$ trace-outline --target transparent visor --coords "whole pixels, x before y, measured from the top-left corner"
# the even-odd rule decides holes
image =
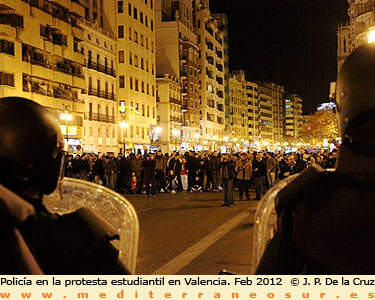
[[[135,274],[139,235],[139,224],[137,215],[134,208],[128,200],[121,195],[105,187],[90,182],[67,177],[63,177],[64,168],[62,163],[61,176],[55,191],[50,195],[44,197],[43,202],[51,213],[56,213],[61,215],[73,212],[83,207],[90,208],[116,230],[117,234],[120,236],[120,240],[112,241],[113,245],[121,252],[119,258],[131,273]]]

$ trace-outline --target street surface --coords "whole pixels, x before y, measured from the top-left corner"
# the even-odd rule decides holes
[[[250,274],[251,266],[252,237],[253,231],[253,222],[257,201],[235,201],[235,206],[231,208],[221,206],[223,193],[192,193],[180,192],[176,194],[160,193],[155,197],[148,198],[144,195],[125,195],[134,206],[138,214],[140,225],[140,238],[136,274],[178,274],[182,275],[195,274],[215,275],[222,269],[241,274]],[[235,193],[235,200],[238,200],[238,193]]]

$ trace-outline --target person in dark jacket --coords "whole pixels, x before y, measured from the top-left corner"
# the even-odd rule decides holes
[[[144,172],[144,180],[146,187],[146,196],[150,198],[151,195],[155,197],[156,195],[156,173],[155,169],[156,163],[155,159],[154,154],[149,154],[145,160],[143,161],[142,165]]]
[[[158,150],[155,159],[156,165],[156,169],[155,167],[156,173],[157,191],[160,192],[164,192],[165,186],[165,181],[167,169],[167,162],[165,157],[161,151],[162,150]]]
[[[254,183],[256,194],[256,199],[254,200],[260,200],[266,191],[266,187],[267,167],[266,162],[264,161],[262,153],[258,153],[255,158],[253,162],[253,171]]]
[[[208,162],[212,177],[212,190],[213,192],[217,192],[219,188],[220,167],[220,158],[217,152],[215,151],[212,156],[210,161]]]
[[[235,177],[235,161],[231,160],[228,154],[225,152],[222,156],[220,166],[220,173],[222,180],[223,192],[224,202],[221,206],[227,206],[232,207],[234,206],[233,187],[233,181]]]

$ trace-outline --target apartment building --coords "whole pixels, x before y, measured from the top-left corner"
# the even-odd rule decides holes
[[[181,85],[177,78],[174,78],[169,75],[165,75],[164,77],[157,77],[157,115],[159,127],[158,130],[159,131],[157,139],[158,145],[164,153],[168,152],[169,153],[173,151],[178,151],[182,150],[181,146],[182,142],[181,136],[182,126],[181,96]]]
[[[85,107],[81,92],[85,87],[85,82],[83,70],[84,58],[78,45],[84,38],[83,28],[79,25],[79,21],[84,15],[84,6],[81,0],[68,1],[58,0],[53,1],[41,0],[0,0],[0,96],[21,96],[32,100],[50,109],[59,121],[64,135],[69,145],[69,151],[80,151],[84,134],[83,126]]]
[[[127,126],[124,129],[123,138],[126,139],[126,149],[139,150],[149,149],[155,139],[155,128],[157,128],[156,105],[156,94],[155,37],[155,11],[154,0],[130,0],[128,1],[118,0],[116,9],[117,58],[118,100],[120,109],[119,120],[125,122]]]
[[[177,79],[181,86],[181,104],[180,108],[181,112],[181,136],[182,148],[185,150],[194,148],[197,144],[201,135],[200,124],[200,105],[199,82],[199,74],[201,69],[198,62],[199,51],[195,26],[196,22],[196,5],[195,1],[181,0],[176,1],[168,0],[164,1],[160,0],[156,0],[156,10],[155,14],[156,30],[156,71],[158,77],[164,78],[166,74]]]
[[[231,139],[236,138],[238,142],[242,142],[243,143],[247,142],[245,146],[248,146],[249,141],[248,138],[248,126],[249,122],[248,117],[248,104],[247,87],[247,83],[245,77],[245,72],[241,70],[239,71],[234,71],[231,75],[229,81],[230,110],[229,125],[229,130]]]
[[[302,125],[302,98],[295,94],[289,94],[284,97],[285,109],[285,140],[288,142],[298,142],[299,135]]]
[[[220,22],[209,10],[208,1],[198,1],[197,6],[197,29],[199,50],[200,52],[199,60],[201,67],[200,79],[201,113],[201,125],[202,137],[212,142],[207,145],[209,149],[217,148],[211,146],[224,144],[225,126],[225,62],[224,27],[220,26]]]
[[[248,101],[248,138],[249,142],[252,147],[256,147],[259,142],[260,138],[259,127],[259,88],[257,83],[248,81],[246,83],[246,90]]]
[[[85,101],[85,114],[84,127],[83,152],[106,153],[117,153],[119,149],[117,139],[118,123],[117,87],[116,69],[117,53],[117,40],[113,29],[116,23],[116,15],[105,12],[110,7],[114,8],[115,0],[106,0],[104,8],[103,1],[90,0],[85,2],[85,17],[81,22],[81,26],[84,31],[84,39],[80,44],[81,53],[85,55],[85,69],[86,87],[83,97]],[[120,139],[121,144],[122,146],[124,142]]]

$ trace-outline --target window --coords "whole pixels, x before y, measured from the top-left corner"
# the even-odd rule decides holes
[[[143,12],[140,11],[140,23],[144,24],[143,23]]]
[[[153,118],[155,118],[155,107],[153,107]]]
[[[149,72],[149,63],[146,59],[146,71]]]
[[[138,15],[137,8],[134,7],[133,10],[133,16],[136,21],[138,19]]]
[[[118,3],[118,13],[123,13],[123,0],[119,0]]]
[[[145,116],[145,106],[146,105],[142,104],[142,116]]]
[[[133,79],[134,78],[130,77],[130,89],[133,89]]]
[[[153,8],[153,0],[150,0],[150,4],[152,10]]]
[[[138,67],[138,57],[136,54],[134,57],[134,63],[135,67]]]
[[[0,52],[2,53],[4,53],[15,56],[14,47],[14,43],[10,42],[6,40],[0,40]]]
[[[138,43],[138,34],[135,30],[134,32],[134,42],[137,43]]]
[[[119,88],[125,88],[125,79],[124,75],[120,75],[119,78]]]
[[[0,72],[0,85],[14,86],[14,74],[4,73],[6,72]]]
[[[153,54],[154,50],[154,42],[151,42],[151,51]]]
[[[144,85],[144,81],[141,82],[141,88],[143,94],[145,92]]]
[[[154,75],[154,64],[152,64],[152,75]]]
[[[140,35],[140,42],[141,46],[144,46],[144,36],[142,35]]]
[[[148,49],[148,38],[146,38],[146,49]]]
[[[152,96],[155,96],[155,88],[153,84],[152,89]]]
[[[139,91],[139,87],[138,83],[139,83],[138,79],[135,79],[135,90],[138,91]]]
[[[154,23],[152,19],[151,21],[151,31],[155,30],[154,29]]]
[[[119,25],[118,28],[118,38],[124,38],[124,27],[123,25]]]
[[[141,69],[144,70],[144,60],[145,59],[141,58]]]
[[[125,51],[121,50],[119,52],[119,63],[124,63],[124,52]]]
[[[136,137],[139,138],[139,126],[136,126]]]
[[[132,30],[129,26],[129,40],[132,40]]]
[[[129,64],[132,65],[133,63],[133,56],[131,51],[129,54]]]
[[[128,11],[130,17],[132,14],[132,7],[131,3],[128,3]]]
[[[150,109],[149,108],[151,107],[147,106],[147,117],[150,117]]]
[[[147,93],[149,96],[149,84],[147,82]]]
[[[148,27],[148,18],[149,17],[145,16],[145,26]]]

